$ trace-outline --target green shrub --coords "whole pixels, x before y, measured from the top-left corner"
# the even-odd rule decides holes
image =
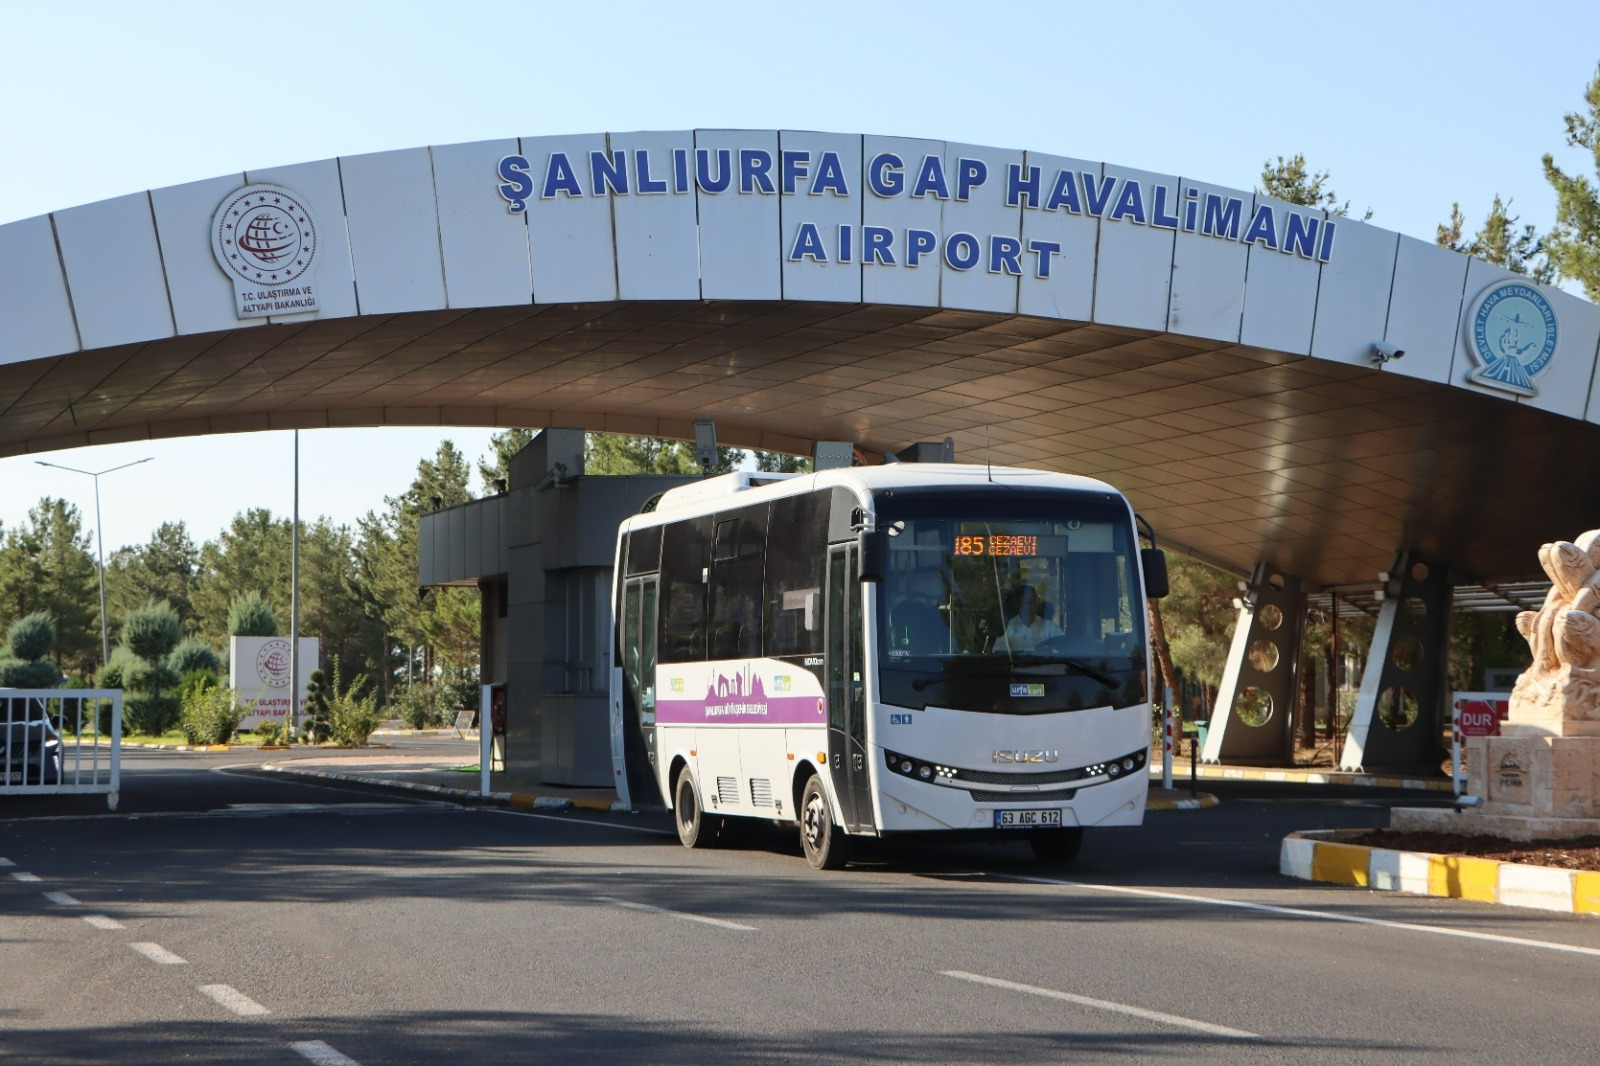
[[[249,709],[239,703],[233,690],[217,685],[196,684],[187,690],[181,704],[179,727],[190,744],[226,744],[235,734],[242,719],[249,713]]]
[[[174,695],[163,692],[131,692],[124,696],[124,733],[159,735],[177,726],[181,710],[178,698]]]
[[[411,729],[439,728],[450,724],[453,717],[452,713],[453,703],[450,690],[445,686],[417,682],[400,691],[391,702],[391,712]]]
[[[280,635],[278,621],[272,609],[259,592],[253,591],[234,598],[230,604],[228,615],[228,633],[232,636],[259,636],[274,637]]]
[[[61,672],[55,664],[46,659],[27,659],[8,658],[0,660],[0,688],[48,689],[57,687],[61,678]]]
[[[55,623],[52,615],[46,611],[38,611],[18,618],[9,626],[7,644],[10,650],[10,656],[19,660],[43,660],[48,656],[53,646],[56,635]]]
[[[258,725],[255,730],[262,745],[276,746],[283,742],[285,730],[283,723],[274,720],[267,720]]]
[[[315,744],[327,739],[330,734],[329,700],[326,675],[321,669],[315,669],[308,677],[302,726],[303,734],[310,743]]]
[[[126,689],[126,666],[137,659],[126,647],[120,645],[111,652],[110,660],[95,672],[93,680],[93,687],[105,689]]]
[[[131,654],[122,666],[123,679],[124,683],[122,687],[132,692],[157,693],[173,687],[178,683],[179,677],[162,661],[150,662]]]
[[[365,745],[379,723],[375,694],[359,695],[369,682],[365,674],[359,675],[346,687],[341,688],[340,663],[338,657],[332,659],[332,680],[327,692],[330,736],[335,743],[344,746],[356,747]]]
[[[203,641],[198,638],[191,637],[180,642],[167,657],[167,666],[180,678],[194,671],[205,671],[216,677],[220,671],[220,664],[216,653]]]
[[[145,605],[130,612],[123,622],[122,643],[136,655],[148,662],[164,660],[182,640],[182,627],[177,613],[168,602],[152,600]]]

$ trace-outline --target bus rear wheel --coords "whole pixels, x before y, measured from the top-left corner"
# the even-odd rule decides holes
[[[1081,849],[1083,838],[1083,828],[1075,826],[1059,828],[1033,830],[1029,837],[1029,843],[1036,859],[1044,863],[1066,865],[1074,861]]]
[[[812,775],[805,786],[800,811],[800,836],[806,859],[814,869],[836,870],[842,868],[848,860],[849,839],[832,819],[822,781],[819,775]]]
[[[684,846],[691,848],[703,848],[711,846],[716,840],[720,817],[704,813],[700,802],[696,785],[688,767],[679,770],[674,789],[674,819],[680,841]]]

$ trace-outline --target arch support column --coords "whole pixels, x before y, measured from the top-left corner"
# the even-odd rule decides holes
[[[1400,551],[1390,572],[1382,576],[1384,595],[1357,698],[1339,762],[1340,770],[1356,771],[1378,767],[1438,770],[1448,689],[1448,637],[1453,588],[1447,568],[1428,563],[1413,551]]]
[[[1233,761],[1279,765],[1291,765],[1294,750],[1293,713],[1298,687],[1299,654],[1305,610],[1304,583],[1263,563],[1258,563],[1240,597],[1241,606],[1202,757],[1207,762]]]

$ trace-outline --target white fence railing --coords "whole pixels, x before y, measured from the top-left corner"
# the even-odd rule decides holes
[[[119,801],[122,710],[122,691],[113,689],[0,689],[0,795],[39,794],[106,794],[108,809],[115,810]]]

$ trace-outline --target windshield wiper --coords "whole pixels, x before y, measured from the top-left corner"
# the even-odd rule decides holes
[[[911,687],[917,691],[924,691],[929,685],[973,677],[983,677],[1047,676],[1056,672],[1047,668],[1060,666],[1062,674],[1070,669],[1108,687],[1115,687],[1119,684],[1114,678],[1080,660],[1052,658],[1035,664],[1020,664],[1014,669],[991,669],[975,668],[932,677],[919,678],[911,682]]]

